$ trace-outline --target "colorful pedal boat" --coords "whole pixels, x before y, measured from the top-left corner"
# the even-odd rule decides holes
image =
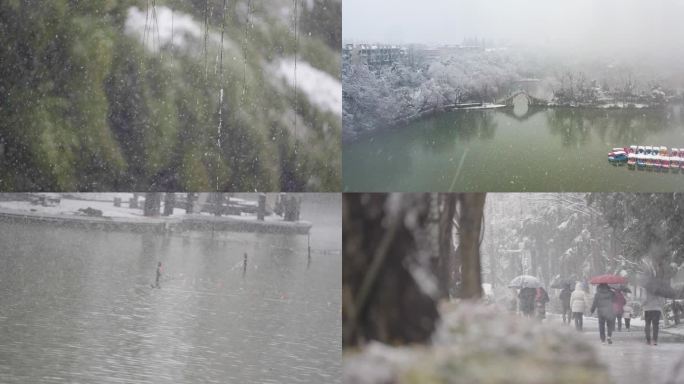
[[[621,149],[621,150],[609,152],[608,156],[608,160],[611,162],[623,162],[628,160],[628,156],[626,152],[625,151]]]
[[[627,162],[628,166],[635,166],[637,162],[637,156],[634,152],[630,152],[629,154],[628,152],[628,160]]]
[[[608,161],[617,163],[626,162],[630,166],[656,168],[665,171],[672,169],[684,169],[684,148],[673,148],[670,150],[664,146],[641,146],[632,145],[624,147],[618,147],[612,148],[612,151],[608,153]]]

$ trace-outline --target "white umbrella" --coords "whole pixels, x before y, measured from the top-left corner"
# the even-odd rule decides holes
[[[541,283],[538,278],[530,275],[521,275],[516,277],[509,283],[508,288],[536,288],[541,287]]]

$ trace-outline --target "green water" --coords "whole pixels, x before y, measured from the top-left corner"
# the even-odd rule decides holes
[[[672,147],[684,147],[684,107],[675,105],[657,109],[641,110],[613,110],[561,108],[551,109],[530,109],[521,117],[511,110],[477,110],[449,112],[415,121],[407,125],[379,132],[344,145],[343,152],[343,181],[345,191],[630,191],[684,191],[684,172],[663,172],[647,170],[631,170],[626,166],[614,166],[607,161],[607,154],[612,148],[633,145],[654,145]]]

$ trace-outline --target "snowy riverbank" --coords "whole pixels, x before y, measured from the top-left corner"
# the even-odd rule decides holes
[[[112,202],[68,199],[61,199],[59,205],[53,206],[46,206],[36,205],[26,201],[0,201],[0,220],[16,222],[47,223],[57,223],[61,225],[76,226],[98,229],[131,230],[143,230],[159,232],[172,232],[192,230],[207,230],[276,233],[286,233],[307,234],[313,224],[307,221],[291,222],[284,221],[280,216],[273,215],[267,216],[260,222],[255,215],[227,215],[218,217],[208,213],[192,214],[186,214],[184,209],[174,208],[172,216],[148,217],[143,215],[142,209],[129,208],[125,206],[115,207]],[[93,216],[87,215],[82,211],[89,208],[102,211],[102,216]]]

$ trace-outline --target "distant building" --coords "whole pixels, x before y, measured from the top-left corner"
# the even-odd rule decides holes
[[[343,48],[342,55],[343,60],[351,63],[363,62],[369,65],[374,66],[390,65],[405,59],[407,56],[407,49],[404,47],[393,45],[365,44],[345,44]]]

